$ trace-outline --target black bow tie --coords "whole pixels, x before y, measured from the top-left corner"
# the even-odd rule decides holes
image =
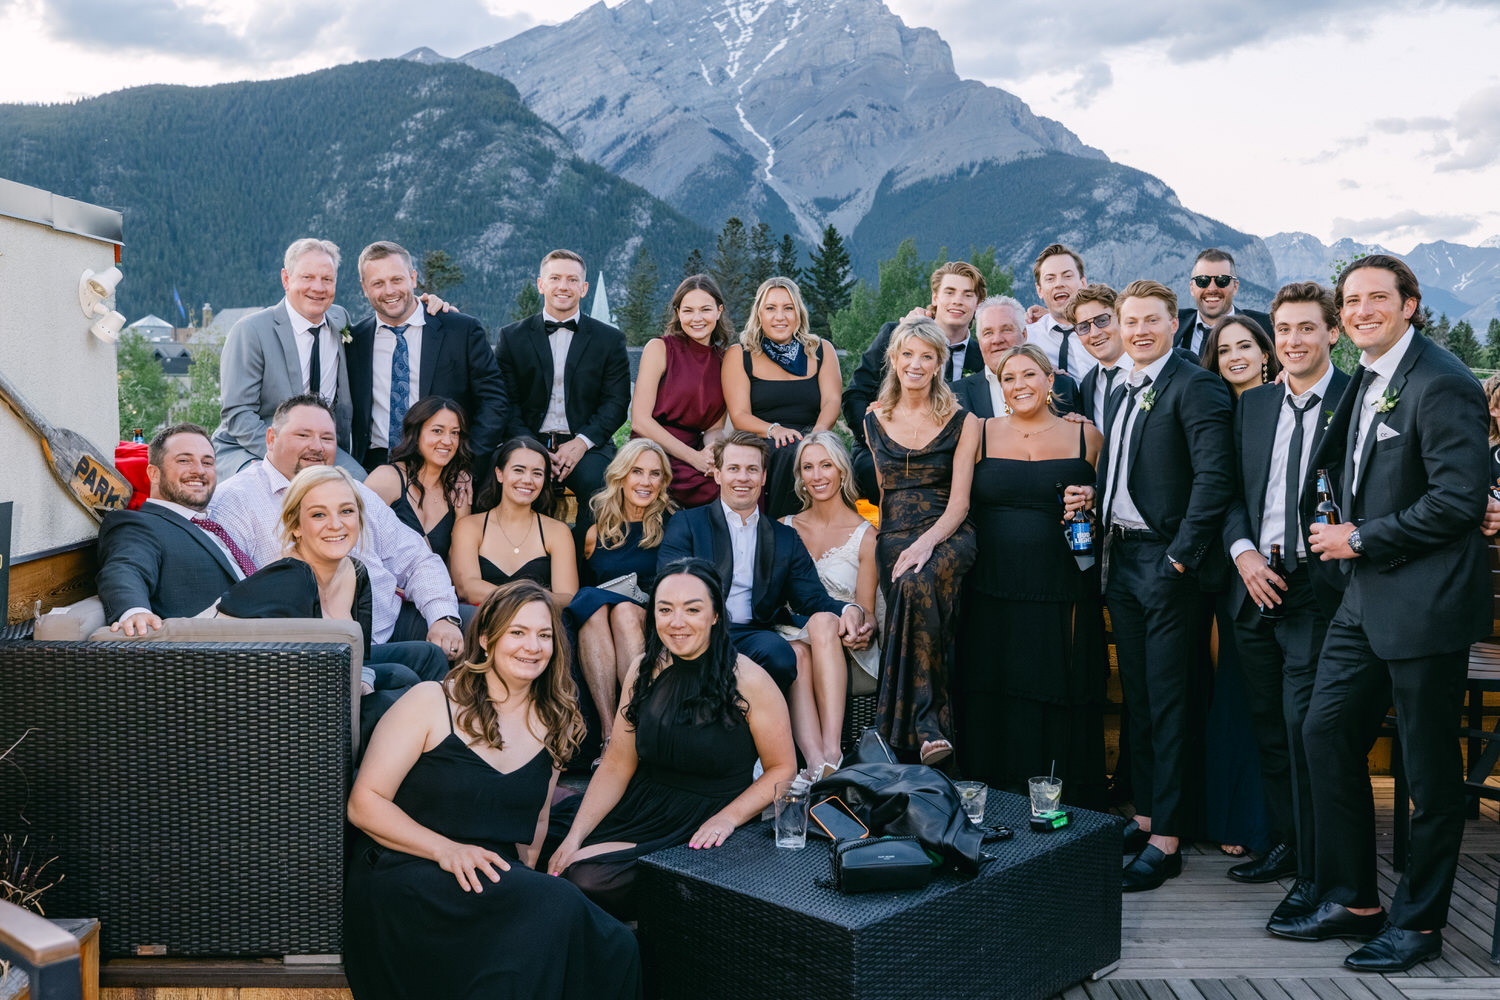
[[[544,320],[544,326],[545,332],[549,335],[561,328],[565,328],[576,333],[578,329],[578,325],[576,317],[563,321]]]

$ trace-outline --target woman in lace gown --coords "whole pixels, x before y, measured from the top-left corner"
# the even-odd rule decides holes
[[[877,587],[876,531],[855,509],[856,488],[851,461],[840,439],[830,431],[816,431],[803,438],[796,451],[797,478],[794,489],[804,510],[781,520],[796,530],[811,555],[820,579],[828,593],[838,601],[858,603],[864,610],[866,624],[859,635],[842,642],[848,659],[872,677],[878,676],[880,655],[874,629],[885,609]],[[814,670],[800,672],[790,691],[790,707],[795,739],[808,765],[817,769],[820,762],[835,768],[841,760],[840,750],[848,679],[843,656],[807,657]],[[780,630],[789,641],[810,645],[812,641],[805,627],[782,626]],[[833,670],[817,671],[819,664],[837,665]]]
[[[864,419],[881,489],[881,520],[876,553],[887,606],[882,633],[882,665],[876,723],[882,736],[900,753],[915,753],[923,763],[937,764],[953,754],[950,688],[962,579],[975,560],[975,535],[967,520],[979,420],[960,408],[942,374],[949,354],[945,335],[930,318],[905,319],[892,334],[887,354],[887,370],[879,395]]]
[[[455,521],[470,514],[473,490],[468,470],[471,462],[465,417],[459,404],[440,396],[428,396],[417,401],[404,416],[402,440],[390,451],[389,462],[372,470],[364,483],[385,501],[400,521],[424,537],[434,552],[447,563]]]
[[[478,605],[497,587],[520,578],[535,581],[548,589],[564,605],[578,591],[578,574],[573,537],[567,524],[548,515],[555,509],[552,466],[542,445],[529,437],[518,437],[503,443],[495,452],[494,479],[481,493],[479,503],[485,512],[468,515],[456,524],[450,556],[451,573],[459,600]]]
[[[349,819],[359,829],[346,885],[345,958],[350,987],[356,999],[441,997],[447,1000],[548,997],[600,1000],[641,996],[640,959],[632,932],[586,899],[572,884],[535,870],[560,769],[578,745],[583,728],[557,614],[543,588],[521,580],[494,591],[470,626],[479,647],[443,681],[421,684],[393,707],[378,726],[349,800]]]

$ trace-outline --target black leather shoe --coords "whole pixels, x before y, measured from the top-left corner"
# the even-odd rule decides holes
[[[1315,885],[1311,880],[1299,878],[1271,915],[1270,922],[1283,921],[1312,913],[1318,906],[1318,895]]]
[[[1379,934],[1386,921],[1385,910],[1369,915],[1356,915],[1340,904],[1328,902],[1303,915],[1279,920],[1273,918],[1267,925],[1268,931],[1277,936],[1294,940],[1319,941],[1334,938],[1369,938]]]
[[[1236,865],[1228,869],[1227,873],[1230,878],[1242,883],[1266,883],[1297,874],[1297,861],[1295,849],[1290,844],[1282,843],[1276,845],[1258,859]]]
[[[1182,856],[1180,850],[1168,856],[1158,848],[1148,844],[1133,860],[1122,869],[1122,891],[1127,892],[1149,891],[1158,888],[1167,880],[1182,874]]]
[[[1344,958],[1344,966],[1360,971],[1381,972],[1403,972],[1422,962],[1439,957],[1442,951],[1442,931],[1423,932],[1405,929],[1386,924],[1382,931],[1365,945]]]
[[[1150,836],[1149,831],[1143,830],[1136,821],[1132,819],[1126,825],[1123,830],[1123,855],[1129,857],[1137,854],[1147,846]]]

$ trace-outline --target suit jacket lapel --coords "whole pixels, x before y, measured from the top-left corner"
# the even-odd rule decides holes
[[[1132,474],[1136,468],[1146,423],[1154,409],[1142,408],[1143,398],[1147,392],[1154,392],[1153,400],[1159,399],[1164,391],[1176,366],[1181,362],[1177,357],[1169,357],[1168,361],[1151,384],[1138,393],[1133,404],[1140,410],[1131,429],[1127,443],[1129,448],[1128,474]],[[1128,398],[1120,405],[1128,405]]]
[[[1398,399],[1403,390],[1409,374],[1425,346],[1422,341],[1414,337],[1401,363],[1383,391],[1382,398]],[[1360,460],[1355,481],[1355,493],[1363,481],[1368,470],[1373,448],[1378,438],[1378,428],[1386,424],[1388,413],[1377,410],[1360,444]]]
[[[527,330],[528,338],[537,356],[538,371],[540,372],[544,398],[550,396],[552,382],[554,375],[554,366],[550,342],[544,326],[542,314],[538,313],[530,319]],[[541,413],[545,415],[546,405],[544,400]]]
[[[292,388],[292,393],[296,394],[305,391],[300,359],[296,338],[288,306],[284,298],[273,314],[273,331],[282,348],[288,377],[288,383]]]
[[[437,364],[437,359],[445,332],[440,314],[424,316],[423,332],[420,362],[418,397],[422,398],[432,394],[432,384]]]
[[[776,567],[775,538],[775,522],[763,513],[759,518],[757,527],[756,556],[752,586],[752,606],[759,607],[765,595]]]
[[[1191,352],[1192,341],[1198,320],[1198,314],[1196,310],[1192,310],[1182,322],[1178,332],[1176,346]]]
[[[141,512],[156,515],[184,532],[213,557],[231,579],[237,579],[237,571],[223,550],[209,537],[208,533],[174,511],[155,503],[146,503],[139,508]]]
[[[982,351],[977,343],[977,336],[971,336],[968,341],[963,366],[964,375],[983,371],[984,367]]]
[[[573,400],[577,398],[568,382],[570,377],[576,375],[581,369],[583,359],[588,356],[588,350],[592,337],[589,318],[582,315],[581,310],[578,316],[578,330],[574,333],[565,359],[564,378],[565,401]]]
[[[1246,500],[1252,523],[1259,523],[1264,513],[1266,485],[1269,481],[1276,434],[1280,416],[1280,408],[1285,405],[1285,392],[1256,394],[1267,398],[1261,400],[1251,397],[1249,403],[1258,407],[1259,411],[1252,416],[1247,413],[1247,424],[1257,430],[1258,438],[1254,446],[1246,449],[1248,464],[1245,482],[1258,484],[1253,496],[1247,496]],[[1247,405],[1246,399],[1242,397],[1239,405]],[[1270,408],[1273,399],[1277,409]]]
[[[726,596],[733,580],[733,553],[728,526],[722,503],[715,501],[708,506],[708,517],[711,540],[712,561],[720,578]]]

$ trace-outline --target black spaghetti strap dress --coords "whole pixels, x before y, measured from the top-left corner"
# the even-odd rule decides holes
[[[816,367],[811,375],[801,379],[763,379],[754,375],[751,353],[747,350],[742,352],[743,367],[750,382],[750,408],[753,415],[762,420],[806,433],[815,426],[821,409],[819,377],[824,359],[824,349],[821,341],[814,355]],[[801,503],[796,498],[793,485],[796,474],[794,463],[796,450],[800,442],[795,440],[781,447],[772,446],[765,493],[766,512],[773,520],[800,511]]]
[[[424,536],[433,552],[446,563],[452,540],[452,533],[456,518],[451,504],[446,514],[429,531],[424,529],[419,514],[410,502],[408,494],[408,481],[402,468],[398,465],[393,465],[400,481],[401,489],[398,498],[389,506],[399,521],[418,533]]]
[[[544,555],[536,557],[523,564],[514,572],[508,574],[482,555],[478,558],[482,580],[498,586],[521,579],[531,580],[550,590],[551,586],[551,574],[550,551],[546,548],[540,513],[536,514],[537,528],[540,536],[543,540]],[[488,520],[490,512],[486,510],[481,535],[481,546],[487,530]]]

